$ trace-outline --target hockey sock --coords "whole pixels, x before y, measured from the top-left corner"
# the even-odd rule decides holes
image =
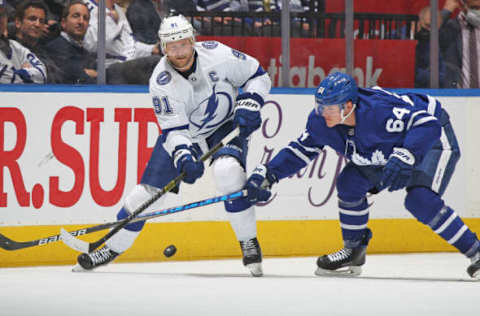
[[[448,206],[444,206],[432,220],[428,225],[436,234],[440,236],[450,244],[457,248],[459,251],[468,257],[472,257],[480,248],[479,242],[475,234],[468,228],[460,217]]]
[[[254,206],[252,206],[240,212],[227,212],[230,223],[235,233],[238,240],[241,241],[246,241],[253,238],[257,236],[255,210]]]
[[[456,248],[462,253],[468,257],[473,256],[480,248],[480,244],[475,234],[467,227],[463,221],[454,210],[444,204],[444,201],[436,193],[425,187],[415,187],[409,191],[405,200],[405,206],[419,221],[429,226],[434,232]]]
[[[367,199],[365,197],[360,200],[350,202],[339,199],[339,215],[343,238],[345,247],[350,248],[354,248],[360,245],[362,237],[366,228],[369,217],[369,212]]]

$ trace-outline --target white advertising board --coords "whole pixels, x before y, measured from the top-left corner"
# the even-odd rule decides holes
[[[0,103],[0,196],[0,226],[28,225],[83,224],[112,221],[122,204],[123,197],[136,185],[159,132],[147,93],[35,93],[2,92]],[[329,148],[306,168],[289,179],[285,179],[273,188],[274,198],[269,204],[257,208],[257,218],[261,220],[314,219],[337,219],[335,178],[345,161]],[[480,154],[476,132],[476,118],[480,116],[479,97],[439,97],[450,114],[463,154],[444,199],[463,217],[480,217],[480,196],[475,189],[480,183],[480,170],[474,159]],[[312,95],[272,94],[261,112],[264,120],[261,130],[252,137],[247,169],[251,171],[256,164],[271,157],[290,141],[301,135],[313,102]],[[169,197],[163,205],[154,204],[150,209],[159,209],[216,195],[215,184],[207,167],[206,175],[194,185],[182,184],[181,194]],[[412,216],[403,208],[403,192],[391,194],[383,193],[372,197],[371,218],[408,218]],[[160,218],[164,221],[209,221],[226,220],[222,204]]]

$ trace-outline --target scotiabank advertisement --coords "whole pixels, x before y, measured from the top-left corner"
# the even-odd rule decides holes
[[[354,70],[353,75],[360,87],[369,87],[377,85],[387,88],[409,88],[414,86],[415,48],[417,41],[413,40],[354,40]],[[290,43],[290,76],[289,81],[291,87],[312,88],[316,87],[325,76],[333,72],[340,71],[345,72],[345,39],[311,39],[291,38]],[[281,38],[239,37],[207,37],[199,36],[198,41],[214,39],[257,58],[262,66],[269,74],[275,87],[282,86],[282,73]]]
[[[156,140],[161,131],[157,124],[148,93],[122,93],[120,89],[118,93],[2,92],[0,103],[0,226],[29,225],[86,224],[114,220],[125,196],[138,182]],[[305,168],[274,186],[272,201],[257,207],[257,219],[262,220],[307,219],[336,219],[338,215],[335,182],[336,176],[346,162],[337,152],[326,149]],[[478,107],[479,98],[442,98],[450,114],[461,146],[463,155],[444,199],[463,217],[480,217],[480,198],[477,192],[480,170],[474,158],[480,155],[474,118],[480,115]],[[299,94],[270,94],[262,111],[263,125],[252,137],[247,169],[249,173],[259,162],[267,162],[282,148],[302,134],[308,114],[312,108],[312,96]],[[193,185],[182,184],[180,194],[168,196],[162,205],[154,204],[149,210],[156,210],[212,197],[218,195],[210,168],[207,163],[205,175]],[[392,194],[384,193],[371,197],[371,218],[397,218],[410,217],[403,207],[403,191]],[[220,203],[163,217],[160,221],[214,221],[226,219],[224,206]]]

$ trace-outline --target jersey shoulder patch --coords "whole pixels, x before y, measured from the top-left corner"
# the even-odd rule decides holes
[[[202,46],[207,49],[214,49],[218,47],[219,43],[216,41],[205,41],[201,43]]]
[[[157,76],[156,80],[157,84],[161,85],[165,85],[169,83],[171,80],[172,76],[170,72],[168,71],[163,71]]]

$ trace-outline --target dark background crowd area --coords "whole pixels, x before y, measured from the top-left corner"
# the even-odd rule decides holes
[[[234,0],[227,2],[218,0],[106,0],[107,15],[117,22],[124,16],[137,47],[139,44],[147,52],[141,56],[131,56],[124,58],[106,55],[114,61],[106,66],[107,84],[148,84],[149,76],[162,54],[157,33],[163,17],[173,14],[182,14],[189,19],[199,35],[214,36],[260,36],[277,37],[281,36],[281,0]],[[48,78],[47,83],[65,83],[69,84],[84,83],[96,84],[96,42],[93,49],[82,44],[86,32],[76,41],[62,33],[67,33],[61,21],[66,18],[65,7],[72,3],[66,0],[6,0],[6,7],[8,18],[7,37],[16,40],[34,53],[47,66]],[[429,25],[420,12],[427,10],[430,0],[407,0],[388,5],[371,0],[354,1],[355,23],[355,39],[417,40],[415,87],[428,87],[429,65]],[[345,22],[345,1],[331,0],[290,0],[291,22],[290,33],[292,37],[316,38],[343,38]],[[444,25],[448,19],[454,19],[460,8],[451,4],[461,0],[439,0],[440,24]],[[28,20],[27,11],[30,5],[46,13],[37,21]],[[93,0],[73,0],[85,3],[90,15],[98,4]],[[64,43],[59,43],[62,37],[68,40]],[[71,59],[61,58],[60,53]],[[27,27],[38,29],[29,31]],[[111,31],[107,23],[107,32]],[[68,67],[64,63],[72,63]]]

